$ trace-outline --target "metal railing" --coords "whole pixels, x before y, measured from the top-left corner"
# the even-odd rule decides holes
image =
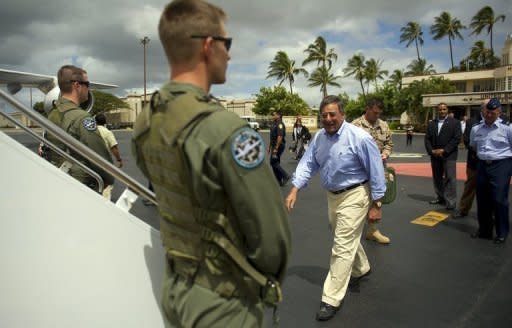
[[[75,152],[106,172],[111,175],[120,182],[127,186],[129,190],[137,195],[145,198],[155,204],[157,204],[155,194],[121,170],[100,156],[95,152],[68,134],[59,127],[32,109],[29,109],[19,101],[5,91],[0,89],[0,97],[4,98],[8,103],[19,110],[31,120],[47,131],[73,151]],[[44,143],[49,143],[45,138]]]
[[[104,183],[100,175],[94,171],[89,168],[77,159],[73,157],[69,154],[48,140],[41,136],[36,133],[22,123],[15,119],[11,117],[6,113],[0,111],[0,115],[16,126],[17,126],[29,134],[36,139],[48,146],[54,151],[67,160],[76,164],[88,174],[96,180],[98,184],[98,192],[101,193],[104,188]]]

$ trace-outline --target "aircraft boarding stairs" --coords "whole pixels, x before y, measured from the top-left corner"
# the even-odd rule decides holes
[[[0,131],[0,152],[2,156],[0,167],[2,187],[0,191],[0,260],[1,264],[0,295],[0,327],[164,327],[160,306],[160,289],[164,267],[164,256],[158,231],[128,212],[138,195],[155,202],[154,194],[32,110],[26,108],[11,96],[0,90],[0,96],[23,112],[42,127],[55,135],[70,148],[106,170],[128,187],[116,205],[90,189],[5,134]]]

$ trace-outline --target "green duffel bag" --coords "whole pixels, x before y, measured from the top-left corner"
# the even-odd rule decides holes
[[[395,169],[392,167],[385,167],[386,190],[385,194],[381,200],[382,204],[388,204],[392,203],[395,199],[396,197],[396,193],[397,185]]]

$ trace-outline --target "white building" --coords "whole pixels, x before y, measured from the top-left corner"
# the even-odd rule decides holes
[[[222,98],[218,99],[223,107],[224,106],[227,110],[235,113],[240,116],[252,116],[258,119],[262,119],[265,117],[258,115],[256,115],[253,111],[256,101],[255,99],[241,99],[229,100]],[[127,103],[130,106],[131,112],[129,116],[133,123],[135,119],[142,110],[144,106],[144,99],[143,94],[132,93],[134,94],[129,94],[125,97],[120,99]],[[146,94],[146,101],[149,102],[151,98],[152,94]]]
[[[503,106],[502,110],[510,116],[510,111],[512,100],[512,34],[509,34],[506,40],[501,53],[501,66],[494,69],[472,71],[436,74],[430,75],[405,77],[401,80],[404,89],[411,83],[416,80],[428,79],[430,76],[442,77],[451,81],[457,89],[457,92],[448,94],[427,94],[423,95],[423,107],[434,107],[444,101],[454,113],[456,117],[460,119],[465,115],[468,117],[475,115],[479,112],[480,105],[484,99],[498,97]],[[435,115],[435,109],[432,114]]]
[[[227,110],[235,113],[240,116],[253,116],[259,118],[253,111],[256,101],[255,99],[245,99],[227,100],[221,97],[220,102]]]
[[[21,112],[16,111],[18,112],[12,112],[8,113],[9,116],[14,119],[21,123],[22,125],[30,127],[37,127],[37,125],[25,115]],[[0,115],[0,128],[18,128],[18,127],[5,118],[3,115]],[[1,107],[0,110],[2,110]]]

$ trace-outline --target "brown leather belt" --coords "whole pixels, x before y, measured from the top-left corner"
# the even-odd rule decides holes
[[[331,193],[336,194],[340,194],[342,193],[358,187],[363,185],[367,183],[368,181],[369,180],[364,180],[364,181],[347,187],[343,189],[335,191],[330,191]]]

